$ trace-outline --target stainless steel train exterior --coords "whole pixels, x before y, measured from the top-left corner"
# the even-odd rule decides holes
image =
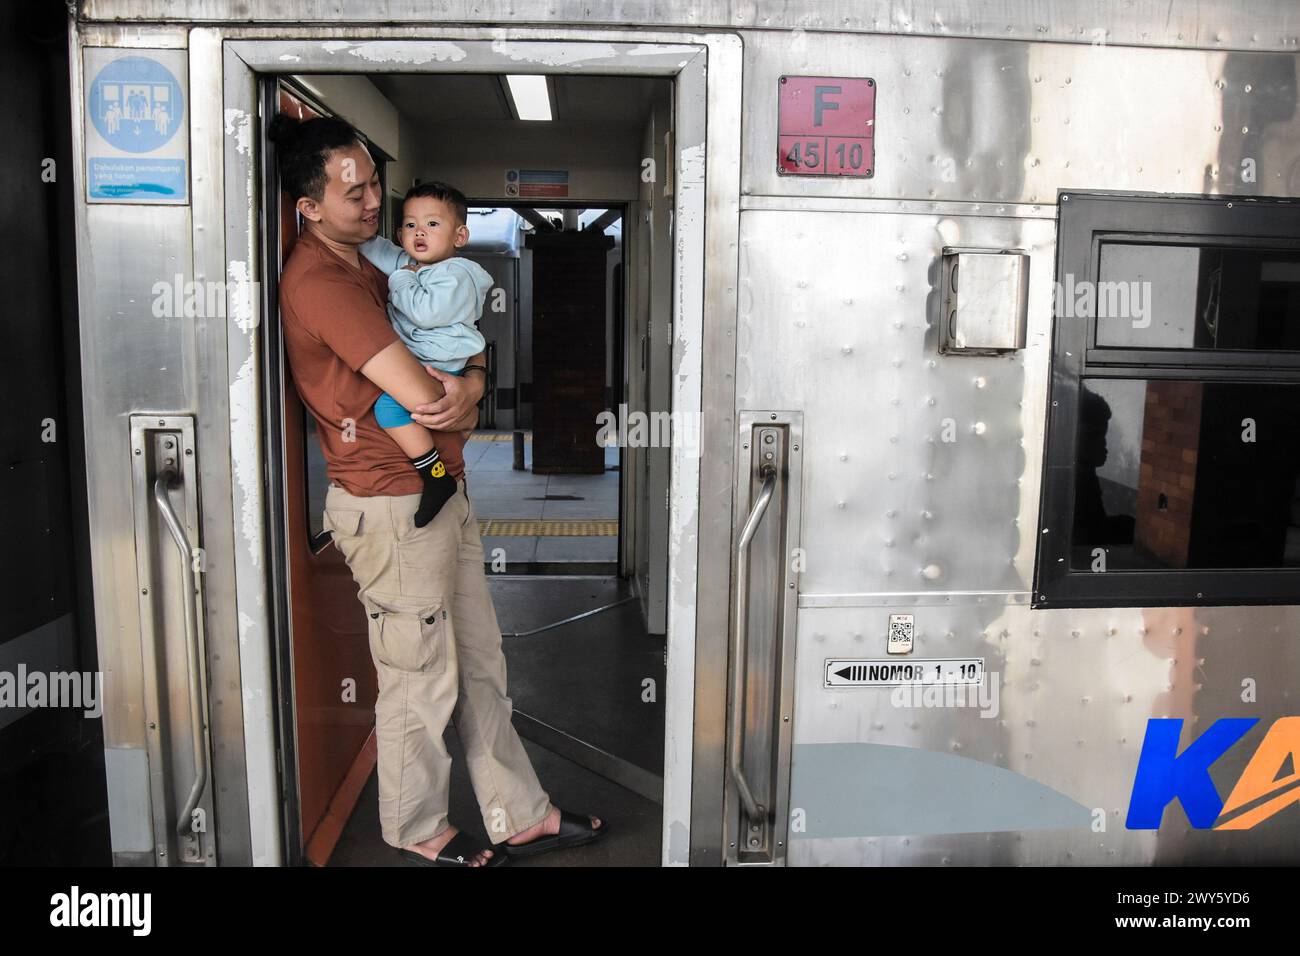
[[[1300,198],[1300,116],[1296,110],[1300,8],[1286,1],[897,3],[890,0],[542,0],[329,0],[91,0],[78,4],[72,51],[82,352],[94,570],[114,856],[119,865],[282,864],[291,769],[280,765],[274,727],[277,561],[268,527],[262,350],[261,235],[258,78],[283,72],[511,72],[651,75],[674,79],[673,411],[700,416],[703,454],[673,449],[669,506],[668,651],[662,861],[665,865],[1156,864],[1295,862],[1300,855],[1300,807],[1283,808],[1250,830],[1194,826],[1174,799],[1158,829],[1129,829],[1127,817],[1150,720],[1181,717],[1183,748],[1220,718],[1258,718],[1251,736],[1212,765],[1220,795],[1240,776],[1265,729],[1299,711],[1300,607],[1285,599],[1068,607],[1034,593],[1041,538],[1056,529],[1042,508],[1052,381],[1059,214],[1071,193]],[[188,78],[189,199],[181,205],[87,201],[85,93],[96,48],[178,52]],[[874,168],[871,176],[790,176],[777,162],[783,76],[874,80]],[[945,253],[958,249],[1017,255],[1024,328],[996,351],[944,347]],[[829,661],[978,664],[986,692],[981,706],[944,705],[905,684],[835,686]],[[149,309],[153,282],[227,283],[224,314],[160,320]],[[889,654],[890,616],[913,628],[911,654]]]

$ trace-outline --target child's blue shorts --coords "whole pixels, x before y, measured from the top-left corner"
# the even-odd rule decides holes
[[[408,411],[395,399],[387,393],[382,393],[374,405],[374,412],[378,425],[383,428],[392,428],[414,423]],[[458,371],[451,374],[460,375],[464,372]]]

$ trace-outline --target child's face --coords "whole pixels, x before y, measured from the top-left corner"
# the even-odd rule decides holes
[[[418,262],[426,265],[452,257],[458,248],[468,241],[469,235],[467,227],[458,221],[451,207],[440,199],[422,196],[407,200],[404,205],[401,227],[401,243],[405,252]]]

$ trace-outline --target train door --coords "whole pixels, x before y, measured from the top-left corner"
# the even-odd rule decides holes
[[[286,825],[295,839],[290,843],[310,864],[325,865],[376,757],[373,728],[357,718],[351,703],[372,707],[376,692],[374,671],[369,664],[365,623],[356,612],[351,574],[322,526],[323,494],[327,484],[312,417],[307,413],[279,355],[277,329],[268,329],[263,421],[269,448],[282,451],[272,456],[272,471],[279,473],[283,497],[273,495],[267,503],[278,527],[282,524],[286,533],[272,536],[279,557],[274,585],[289,614],[288,639],[276,643],[279,715],[284,772],[294,772],[293,786],[285,786]],[[302,227],[291,200],[276,190],[266,197],[265,275],[268,294],[277,288],[274,281]],[[286,112],[303,121],[324,114],[327,110],[282,85],[266,86],[263,115]]]
[[[646,621],[653,621],[657,601],[663,624],[662,663],[640,675],[622,672],[631,701],[660,705],[662,724],[632,721],[633,741],[603,735],[596,702],[582,706],[588,689],[550,680],[537,693],[555,705],[549,715],[515,709],[520,735],[655,803],[651,862],[688,863],[693,815],[710,826],[720,819],[718,807],[692,807],[692,754],[698,686],[695,671],[701,446],[709,441],[710,415],[701,413],[701,400],[729,408],[700,386],[704,339],[705,102],[711,94],[729,107],[720,116],[738,119],[738,103],[706,86],[703,68],[706,48],[723,55],[719,65],[736,66],[735,48],[727,38],[711,38],[717,47],[614,43],[587,62],[580,46],[561,57],[555,43],[522,40],[508,44],[469,39],[456,45],[468,55],[442,62],[437,41],[234,41],[225,43],[227,233],[231,259],[263,249],[263,313],[275,316],[274,277],[293,236],[287,203],[281,202],[257,130],[276,110],[290,110],[305,118],[326,108],[287,88],[274,74],[359,71],[382,48],[383,73],[569,73],[599,72],[672,79],[671,125],[661,123],[656,130],[664,176],[673,184],[660,193],[662,247],[656,268],[635,278],[636,251],[628,250],[628,282],[653,301],[661,326],[618,332],[624,347],[621,366],[656,364],[657,380],[635,379],[630,390],[663,402],[659,410],[685,440],[679,448],[622,448],[648,457],[635,470],[640,487],[625,474],[619,498],[635,523],[637,506],[656,509],[646,523],[662,527],[659,582],[638,592],[625,581],[569,581],[596,603],[579,604],[557,621],[515,616],[532,627],[502,629],[523,641],[570,621],[609,611],[639,597]],[[315,445],[279,353],[278,337],[268,324],[242,360],[261,371],[236,385],[257,393],[269,483],[240,485],[235,505],[265,508],[270,559],[267,650],[276,662],[282,818],[288,859],[324,863],[338,842],[373,766],[373,679],[361,615],[347,568],[324,537],[313,533],[321,503],[311,500]],[[551,670],[558,675],[603,667],[599,646]],[[719,395],[729,386],[734,355],[728,334],[717,351]],[[512,686],[527,685],[529,643],[513,656],[508,644]],[[723,515],[710,515],[711,545],[725,548]],[[716,670],[709,671],[706,700],[714,703],[721,689]],[[636,755],[663,752],[661,774]],[[615,423],[614,434],[631,445],[627,420]],[[630,291],[620,312],[634,313],[638,293]],[[263,196],[260,223],[246,196]],[[712,242],[735,247],[721,227]],[[722,188],[735,172],[733,164],[717,184]],[[352,698],[339,702],[350,677]],[[344,61],[338,54],[345,47],[358,54]],[[633,862],[613,854],[601,862]]]

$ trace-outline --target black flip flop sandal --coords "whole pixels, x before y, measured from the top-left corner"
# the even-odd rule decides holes
[[[416,851],[399,848],[400,855],[422,865],[439,867],[472,868],[471,862],[475,855],[484,849],[490,849],[494,851],[482,868],[488,868],[505,864],[509,856],[501,850],[501,846],[481,847],[469,836],[461,830],[437,854],[436,860],[432,860]]]
[[[504,849],[510,857],[525,857],[555,850],[574,847],[590,843],[604,836],[609,827],[608,821],[603,819],[599,827],[593,828],[588,816],[561,810],[561,820],[558,834],[541,836],[523,844],[513,845],[506,842],[497,845],[497,849]]]

